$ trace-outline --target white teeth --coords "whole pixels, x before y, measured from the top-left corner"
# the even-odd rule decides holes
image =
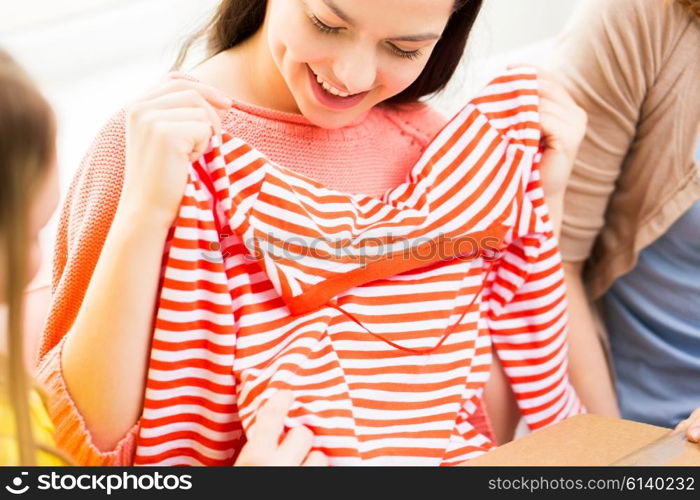
[[[320,85],[328,92],[334,95],[342,97],[348,97],[350,94],[341,91],[332,86],[323,80],[322,80],[320,76],[316,75],[317,80]]]

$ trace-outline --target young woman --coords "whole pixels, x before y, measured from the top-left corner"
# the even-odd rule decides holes
[[[203,152],[213,132],[223,131],[249,142],[274,161],[334,189],[376,195],[401,182],[432,137],[447,121],[418,99],[444,88],[455,70],[482,2],[478,0],[277,0],[261,1],[225,0],[203,33],[208,43],[209,57],[190,74],[175,74],[145,98],[118,113],[100,133],[75,178],[61,218],[54,276],[54,297],[43,345],[40,376],[54,395],[50,409],[57,421],[57,438],[79,464],[130,464],[133,459],[135,439],[141,414],[154,311],[165,241],[183,195],[189,162]],[[585,123],[585,116],[550,78],[541,77],[542,117],[546,146],[542,163],[546,195],[553,207],[560,204],[566,177]],[[508,436],[513,422],[494,420],[495,433]],[[485,434],[491,433],[482,412],[476,427]],[[500,393],[494,400],[506,408]],[[498,408],[493,415],[506,414]]]

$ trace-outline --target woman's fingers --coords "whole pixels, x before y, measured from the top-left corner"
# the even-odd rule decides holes
[[[539,93],[542,99],[549,100],[559,103],[568,107],[577,107],[576,103],[570,95],[564,88],[562,85],[555,81],[543,78],[538,78]]]
[[[170,79],[159,85],[143,96],[142,100],[150,100],[168,94],[188,90],[192,90],[197,92],[213,106],[220,109],[226,109],[232,105],[232,100],[222,92],[214,87],[206,84],[177,78],[179,79]]]
[[[203,96],[193,89],[186,89],[166,94],[141,103],[136,107],[136,111],[142,112],[145,114],[153,110],[157,110],[192,107],[196,107],[200,108],[206,112],[212,126],[218,135],[221,131],[221,120],[217,112],[207,100]]]
[[[700,443],[700,408],[694,410],[688,418],[682,422],[684,430],[688,439],[693,442]]]
[[[293,401],[293,392],[286,390],[282,390],[275,393],[266,403],[262,405],[258,412],[255,423],[251,429],[249,443],[269,449],[271,453],[278,448],[280,438],[284,430],[284,420]]]
[[[283,390],[274,394],[258,411],[255,423],[248,432],[248,441],[244,446],[237,460],[235,465],[279,465],[296,466],[301,465],[320,466],[327,465],[327,459],[323,453],[311,450],[313,443],[313,432],[305,426],[294,427],[282,437],[284,429],[284,420],[288,413],[293,401],[293,395],[291,391]]]
[[[319,451],[315,450],[310,453],[302,465],[305,466],[328,466],[329,462],[326,455]]]
[[[207,121],[163,121],[157,122],[153,125],[150,137],[156,143],[163,144],[166,149],[162,154],[167,155],[171,153],[190,156],[198,153],[197,160],[205,150],[212,133],[212,125]]]
[[[212,133],[218,133],[219,124],[212,124],[210,114],[205,108],[192,108],[156,109],[144,113],[143,120],[150,125],[151,133],[161,128],[170,129],[177,129],[182,138],[178,142],[173,141],[172,149],[176,149],[181,153],[188,154],[191,162],[196,161],[207,148]],[[180,124],[198,122],[206,127],[198,126],[194,129],[190,130],[184,127],[174,127],[175,124]],[[183,146],[174,146],[179,143]],[[167,131],[160,130],[165,134]]]
[[[297,465],[301,464],[309,453],[313,443],[313,433],[307,427],[302,426],[296,427],[289,430],[283,440],[278,449],[278,455],[282,463],[289,465]]]
[[[518,68],[527,67],[535,70],[537,79],[537,93],[539,97],[539,104],[538,109],[542,133],[543,155],[541,163],[542,183],[546,196],[560,196],[564,193],[579,146],[585,134],[588,119],[584,110],[580,108],[558,79],[548,71],[536,65],[517,63],[508,65],[509,71]]]
[[[688,428],[687,432],[686,433],[688,439],[693,442],[698,443],[700,444],[700,423],[698,423]]]
[[[154,109],[144,112],[143,116],[143,120],[148,123],[155,123],[159,121],[170,121],[174,122],[187,121],[199,121],[207,123],[211,122],[207,110],[200,107],[181,107],[183,108],[161,109]]]

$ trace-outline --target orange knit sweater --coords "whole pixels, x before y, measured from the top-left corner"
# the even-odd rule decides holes
[[[54,257],[52,300],[41,346],[38,377],[50,393],[49,412],[56,425],[56,442],[80,465],[128,465],[132,464],[138,424],[123,438],[114,450],[99,450],[92,442],[91,435],[66,386],[61,367],[62,342],[76,317],[115,213],[122,186],[125,157],[125,111],[121,110],[105,125],[88,151],[73,180],[61,213]],[[406,110],[392,110],[376,107],[347,127],[332,130],[316,127],[302,116],[265,109],[236,101],[234,106],[223,118],[223,130],[253,145],[271,160],[334,189],[378,196],[388,189],[401,183],[426,146],[447,120],[429,106],[422,104]],[[492,435],[483,411],[476,420],[484,434]],[[182,78],[193,79],[190,75],[180,74]]]

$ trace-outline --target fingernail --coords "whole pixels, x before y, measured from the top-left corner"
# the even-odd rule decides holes
[[[690,438],[694,441],[700,441],[700,427],[694,427],[689,430],[688,434]]]

